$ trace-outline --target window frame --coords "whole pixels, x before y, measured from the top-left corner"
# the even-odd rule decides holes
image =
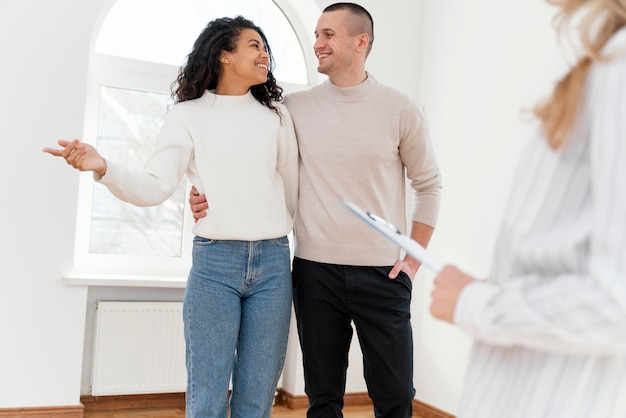
[[[186,275],[191,264],[192,232],[193,221],[187,200],[185,201],[183,217],[181,244],[181,255],[177,257],[121,255],[117,254],[97,254],[89,252],[90,231],[94,182],[93,173],[81,173],[79,189],[74,261],[74,270],[81,272],[162,275]],[[97,139],[101,86],[171,95],[170,85],[176,78],[178,71],[177,66],[142,61],[93,52],[91,59],[88,78],[83,135],[83,141],[95,146]],[[187,196],[191,187],[189,181],[185,179]]]

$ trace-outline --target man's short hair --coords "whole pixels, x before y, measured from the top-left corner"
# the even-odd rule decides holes
[[[374,28],[373,19],[370,13],[363,7],[357,4],[348,2],[338,2],[340,3],[335,3],[328,6],[323,10],[323,13],[328,12],[344,10],[348,11],[352,15],[357,18],[348,30],[352,30],[354,35],[362,33],[366,33],[369,38],[369,43],[367,53],[368,55],[371,50],[374,39]]]

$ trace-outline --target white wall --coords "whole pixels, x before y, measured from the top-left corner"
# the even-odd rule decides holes
[[[4,99],[0,103],[0,136],[3,140],[1,159],[4,197],[0,245],[0,408],[69,405],[78,405],[83,377],[83,347],[90,348],[90,338],[87,308],[98,295],[126,298],[157,294],[165,299],[180,298],[181,290],[99,289],[63,285],[60,278],[72,268],[78,174],[39,150],[61,138],[79,136],[83,127],[87,61],[93,29],[109,0],[1,0],[0,5],[0,49]],[[444,180],[444,196],[440,222],[430,248],[443,259],[452,261],[479,275],[486,273],[494,234],[513,165],[528,130],[519,116],[520,106],[534,104],[561,68],[559,57],[554,57],[553,35],[549,28],[550,10],[541,2],[503,2],[496,0],[389,0],[361,0],[375,18],[376,39],[367,69],[380,81],[407,92],[425,105]],[[420,272],[414,286],[415,380],[417,398],[452,413],[456,410],[469,343],[463,335],[427,316],[431,276],[426,271]],[[293,394],[304,393],[297,347],[291,344],[284,381]],[[348,391],[364,391],[358,352],[352,354]],[[332,2],[316,0],[320,8]]]
[[[0,407],[77,405],[79,396],[86,294],[86,288],[71,288],[61,284],[61,275],[71,267],[74,237],[74,217],[76,208],[77,174],[59,167],[59,162],[46,157],[39,149],[59,138],[82,131],[87,57],[91,29],[99,4],[74,0],[41,1],[33,0],[3,0],[0,4],[0,51],[2,58],[0,77],[3,82],[3,98],[0,102],[0,134],[3,144],[0,160],[3,196],[0,244]]]

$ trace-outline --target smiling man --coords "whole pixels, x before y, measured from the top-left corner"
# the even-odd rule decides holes
[[[347,199],[382,216],[406,231],[405,172],[414,193],[414,205],[411,217],[411,237],[425,246],[429,243],[438,216],[441,182],[425,119],[419,107],[405,95],[379,83],[364,69],[374,38],[372,17],[363,7],[350,3],[335,3],[324,10],[316,26],[314,50],[318,60],[318,71],[330,77],[323,83],[306,91],[288,95],[285,102],[293,117],[300,151],[300,191],[295,227],[296,244],[293,269],[294,301],[305,372],[305,389],[309,399],[308,417],[341,417],[353,322],[358,334],[364,359],[364,375],[377,417],[407,417],[412,415],[413,387],[413,347],[410,313],[412,281],[419,266],[418,262],[408,257],[400,261],[398,248],[368,228],[337,203]]]

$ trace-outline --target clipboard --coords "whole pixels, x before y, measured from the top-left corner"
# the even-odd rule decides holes
[[[396,245],[405,250],[407,254],[419,261],[436,274],[440,272],[445,265],[430,253],[422,246],[414,240],[407,236],[402,234],[394,225],[376,214],[366,211],[349,201],[340,201],[344,207],[371,227],[391,241]]]

